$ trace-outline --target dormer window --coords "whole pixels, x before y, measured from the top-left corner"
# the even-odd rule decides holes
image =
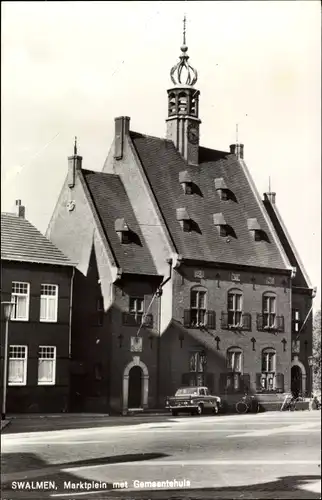
[[[215,188],[221,200],[225,201],[229,199],[229,191],[226,184],[224,179],[222,178],[217,178],[214,180],[215,184]]]
[[[179,173],[179,181],[183,189],[185,195],[186,194],[191,194],[193,193],[192,186],[192,180],[190,174],[189,175],[188,171],[182,171],[180,172]]]
[[[263,238],[263,232],[256,218],[249,218],[247,221],[248,230],[253,234],[253,237],[255,241],[261,241]]]
[[[124,218],[120,218],[115,220],[115,230],[122,244],[126,244],[131,242],[131,236],[130,238],[131,233],[129,227]]]
[[[229,228],[222,213],[216,213],[218,214],[213,214],[213,218],[214,224],[218,229],[220,236],[227,236],[229,232],[228,230]]]
[[[180,222],[181,228],[182,228],[184,232],[190,232],[191,230],[191,219],[186,209],[184,208],[178,208],[176,212],[176,217],[179,222]]]

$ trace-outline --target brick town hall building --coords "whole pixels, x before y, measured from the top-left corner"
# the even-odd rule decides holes
[[[68,158],[68,173],[46,235],[77,267],[74,282],[72,333],[72,410],[125,412],[132,408],[156,408],[164,406],[164,399],[182,385],[204,385],[228,402],[234,402],[246,390],[256,394],[263,404],[281,399],[292,388],[306,393],[311,386],[308,358],[312,351],[312,286],[277,210],[274,193],[266,193],[261,200],[245,163],[243,145],[233,144],[228,152],[202,147],[199,142],[199,91],[195,88],[197,73],[188,63],[187,47],[184,42],[178,64],[170,70],[172,85],[168,92],[167,138],[152,137],[131,130],[129,116],[115,118],[115,137],[101,172],[85,170],[75,147],[74,155]]]

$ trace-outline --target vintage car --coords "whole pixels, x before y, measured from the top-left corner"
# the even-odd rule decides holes
[[[207,412],[217,414],[221,405],[221,398],[210,394],[207,387],[183,387],[178,389],[173,397],[168,397],[166,401],[166,408],[171,411],[173,416],[179,415],[177,413],[188,413],[200,415]]]

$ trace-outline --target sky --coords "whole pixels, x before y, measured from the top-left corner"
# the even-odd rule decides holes
[[[321,24],[319,1],[195,1],[41,2],[2,2],[2,40],[1,116],[2,122],[1,153],[1,211],[12,211],[15,199],[21,199],[26,208],[26,216],[40,231],[45,232],[67,172],[67,157],[72,154],[74,137],[78,137],[78,151],[83,157],[83,168],[101,171],[113,138],[115,116],[130,115],[132,130],[160,137],[165,136],[167,109],[167,89],[171,87],[170,68],[177,63],[182,41],[182,19],[187,15],[187,42],[191,64],[198,70],[199,78],[196,87],[200,90],[201,146],[229,151],[229,145],[236,141],[236,123],[239,129],[238,139],[245,145],[245,160],[261,195],[270,188],[276,193],[276,203],[313,284],[319,288],[314,308],[319,307],[321,300]]]

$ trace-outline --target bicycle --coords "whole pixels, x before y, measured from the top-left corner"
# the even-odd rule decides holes
[[[297,403],[303,400],[301,397],[294,397],[293,395],[293,397],[289,399],[290,400],[286,402],[284,406],[284,411],[295,411],[296,409],[296,403]]]
[[[235,406],[237,413],[242,414],[244,414],[248,412],[254,413],[258,413],[260,408],[258,401],[255,398],[255,396],[248,396],[246,393],[245,395],[241,400],[237,402]]]

